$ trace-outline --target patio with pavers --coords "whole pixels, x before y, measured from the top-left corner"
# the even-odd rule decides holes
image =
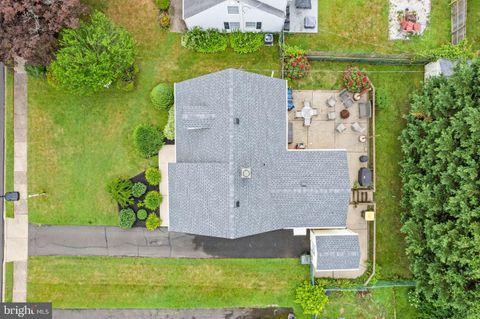
[[[367,163],[360,162],[359,158],[363,155],[368,155],[369,151],[369,145],[371,142],[369,128],[369,117],[360,117],[360,112],[359,103],[367,103],[368,99],[368,94],[361,95],[359,101],[354,101],[352,106],[346,108],[339,97],[341,91],[337,90],[296,90],[292,92],[295,109],[288,112],[288,120],[292,123],[293,135],[292,142],[287,147],[292,150],[304,147],[306,149],[346,149],[348,156],[349,168],[352,185],[357,181],[358,170],[362,167],[367,167]],[[310,121],[310,125],[306,127],[304,118],[295,116],[304,106],[305,101],[310,104],[311,108],[317,111],[317,114],[312,116]],[[340,115],[341,111],[347,109],[349,113],[349,117],[343,120]],[[334,106],[328,106],[327,101],[332,95],[335,99]],[[365,131],[359,132],[354,130],[355,123]]]
[[[292,134],[287,148],[293,151],[327,149],[345,149],[347,154],[350,178],[352,189],[357,188],[358,174],[361,167],[369,167],[369,162],[360,162],[360,156],[369,156],[369,149],[374,141],[371,137],[370,127],[372,118],[361,113],[359,104],[368,104],[369,94],[364,94],[356,101],[351,93],[346,99],[351,99],[349,108],[345,106],[340,97],[341,90],[293,90],[293,97],[294,109],[288,112],[288,120],[291,124]],[[355,271],[334,271],[318,272],[314,275],[321,277],[344,278],[355,278],[361,275],[367,270],[368,250],[368,227],[367,222],[362,216],[362,212],[367,210],[374,204],[373,189],[364,189],[360,188],[358,192],[365,192],[368,203],[358,203],[352,194],[347,216],[347,227],[359,235],[360,249],[360,269]],[[340,113],[346,109],[349,114],[348,118],[343,119]],[[301,112],[305,105],[315,111]],[[374,114],[374,106],[370,104],[370,117]],[[306,120],[301,115],[307,114],[312,117]],[[358,131],[358,127],[365,129],[361,132]],[[330,107],[327,103],[332,97]]]

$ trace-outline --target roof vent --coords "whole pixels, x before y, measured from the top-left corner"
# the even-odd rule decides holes
[[[251,178],[251,168],[241,168],[241,178],[249,178],[247,179]]]
[[[300,181],[300,186],[303,187],[307,187],[307,182],[305,181]]]
[[[238,118],[234,118],[234,124],[239,125],[240,123],[240,119]]]
[[[235,202],[235,206],[236,208],[240,207],[240,201],[238,200],[236,201]]]

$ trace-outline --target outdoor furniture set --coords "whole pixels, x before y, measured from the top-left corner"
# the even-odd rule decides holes
[[[358,92],[352,95],[346,90],[341,91],[338,96],[343,105],[344,105],[345,109],[340,112],[340,116],[343,120],[349,118],[350,114],[349,108],[353,106],[355,102],[360,100],[361,96]],[[371,118],[371,104],[369,100],[365,103],[358,103],[359,109],[359,118]],[[366,128],[362,126],[357,122],[352,123],[352,130],[358,133],[365,133]],[[334,96],[331,96],[326,102],[328,107],[334,107],[336,103],[336,100]],[[343,133],[348,128],[342,123],[336,126],[336,131],[339,133]],[[336,117],[335,112],[331,112],[326,115],[329,120],[334,120]],[[366,142],[366,138],[362,135],[364,138],[358,139],[362,142]]]

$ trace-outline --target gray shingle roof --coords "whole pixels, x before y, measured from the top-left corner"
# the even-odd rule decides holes
[[[232,69],[228,69],[175,84],[176,126],[176,163],[169,163],[169,230],[219,237],[234,238],[290,227],[345,227],[350,193],[350,186],[346,152],[342,150],[326,151],[287,151],[287,116],[286,111],[287,81]],[[207,114],[211,121],[200,129],[190,129],[187,123],[193,114]],[[251,168],[252,178],[248,179],[240,178],[241,167]]]
[[[184,9],[183,7],[184,12],[183,14],[185,19],[193,16],[227,0],[184,0]],[[246,4],[282,18],[285,17],[285,12],[274,7],[259,0],[241,0]]]
[[[358,234],[353,234],[351,235],[338,235],[316,236],[316,248],[317,260],[316,269],[320,271],[323,270],[337,270],[358,269],[360,261],[360,247]]]

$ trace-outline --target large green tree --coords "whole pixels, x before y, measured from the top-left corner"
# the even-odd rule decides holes
[[[56,58],[49,68],[49,72],[54,83],[60,87],[79,94],[87,94],[99,91],[108,87],[129,69],[133,65],[135,58],[135,46],[134,41],[128,33],[107,19],[103,13],[95,11],[88,22],[82,22],[78,29],[66,29],[61,32],[60,49],[56,54]]]
[[[480,318],[480,140],[480,62],[476,61],[470,65],[461,64],[454,75],[449,78],[438,77],[427,80],[421,93],[413,97],[411,113],[407,117],[407,126],[401,136],[403,154],[404,158],[401,164],[401,175],[403,183],[402,205],[404,209],[402,229],[406,236],[407,244],[407,253],[411,262],[411,269],[417,282],[416,297],[418,306],[427,318]]]

